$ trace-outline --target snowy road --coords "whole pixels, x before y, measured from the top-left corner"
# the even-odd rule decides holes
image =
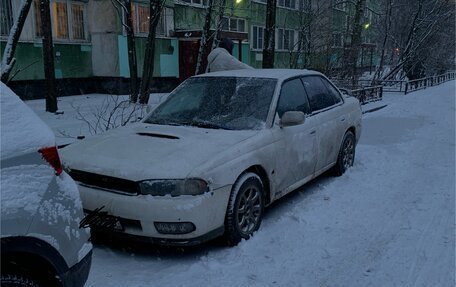
[[[389,106],[363,117],[363,132],[357,151],[355,166],[341,178],[321,177],[281,200],[268,209],[260,230],[251,240],[242,242],[238,247],[226,248],[214,242],[192,250],[167,250],[144,246],[137,250],[113,248],[98,244],[94,249],[93,264],[87,286],[298,286],[454,286],[455,268],[455,81],[440,86],[389,99]]]

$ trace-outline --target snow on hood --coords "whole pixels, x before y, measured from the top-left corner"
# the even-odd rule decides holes
[[[2,159],[5,158],[26,153],[32,151],[37,151],[41,148],[55,145],[55,138],[53,133],[49,128],[16,94],[3,83],[0,83],[1,130],[1,146],[0,153]]]
[[[89,138],[73,144],[59,151],[63,163],[67,168],[81,170],[116,177],[137,181],[148,179],[177,179],[184,178],[194,169],[214,158],[243,141],[258,133],[258,131],[242,131],[220,130],[181,126],[168,126],[139,123],[130,126],[109,131],[105,134]]]

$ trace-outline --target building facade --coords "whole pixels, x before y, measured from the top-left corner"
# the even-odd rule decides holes
[[[117,81],[125,81],[129,76],[127,38],[122,23],[122,12],[113,5],[116,1],[104,0],[51,0],[51,17],[54,43],[55,63],[55,71],[57,79],[73,79],[69,83]],[[276,47],[275,66],[279,68],[302,68],[310,66],[322,70],[329,64],[337,66],[346,46],[350,20],[354,10],[347,4],[338,4],[333,1],[295,0],[278,0],[276,15]],[[207,0],[167,0],[157,28],[154,75],[156,85],[165,82],[169,82],[157,90],[168,90],[195,72],[197,53],[206,11]],[[243,62],[257,68],[261,67],[266,11],[266,0],[228,0],[226,5],[222,22],[222,37],[230,37],[235,43],[233,54]],[[12,73],[13,77],[12,81],[41,81],[43,77],[41,18],[38,0],[34,0],[21,35],[15,56],[17,61]],[[139,0],[132,3],[132,16],[135,35],[139,77],[144,63],[144,51],[148,32],[149,2]],[[1,0],[0,35],[0,47],[3,52],[8,34],[14,19],[17,15],[21,0]],[[311,50],[304,39],[309,39],[309,35],[316,37]],[[211,30],[215,30],[216,13],[219,8],[215,5]],[[370,57],[363,52],[363,63]],[[369,37],[367,33],[364,38],[368,43]]]

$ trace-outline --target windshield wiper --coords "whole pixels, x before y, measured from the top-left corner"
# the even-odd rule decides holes
[[[186,122],[185,124],[202,128],[217,129],[232,130],[232,129],[222,125],[216,124],[211,122],[205,121],[191,120],[193,121]]]
[[[184,125],[184,124],[176,122],[173,122],[166,119],[151,119],[153,120],[149,120],[145,121],[145,123],[152,124],[162,125],[179,126]]]

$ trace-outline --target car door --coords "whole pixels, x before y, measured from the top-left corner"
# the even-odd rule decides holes
[[[302,111],[306,116],[310,114],[310,108],[304,87],[300,79],[296,78],[283,83],[281,89],[279,100],[277,105],[275,123],[272,129],[273,136],[275,140],[276,160],[275,176],[276,180],[276,197],[282,195],[291,190],[287,188],[300,181],[313,176],[317,157],[316,150],[315,122],[312,118],[306,119],[304,123],[298,125],[285,127],[280,127],[279,122],[284,113],[288,111]]]
[[[302,78],[303,83],[308,96],[311,110],[310,118],[314,118],[316,129],[317,161],[315,171],[317,174],[327,169],[335,161],[339,148],[340,142],[337,142],[339,137],[339,126],[338,122],[342,120],[341,115],[342,110],[341,106],[343,102],[336,99],[329,93],[328,89],[325,85],[321,76],[307,76]]]

